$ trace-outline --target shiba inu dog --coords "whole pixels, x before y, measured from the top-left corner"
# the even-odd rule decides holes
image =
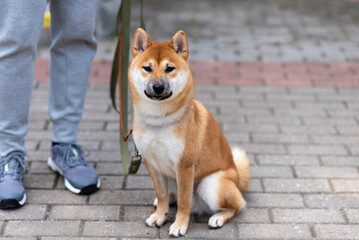
[[[178,31],[172,38],[170,42],[152,42],[146,32],[142,29],[137,29],[134,36],[131,51],[133,58],[129,68],[129,82],[134,106],[133,127],[134,140],[140,152],[144,158],[146,167],[153,181],[157,197],[154,203],[157,207],[154,213],[146,220],[146,224],[151,227],[161,227],[165,222],[170,203],[176,201],[178,207],[175,222],[169,227],[169,235],[176,237],[186,234],[191,211],[197,213],[208,213],[213,214],[210,218],[208,224],[210,228],[218,228],[238,214],[240,210],[246,203],[241,193],[247,190],[250,181],[249,168],[249,162],[244,152],[238,148],[232,151],[220,128],[215,120],[203,104],[198,101],[194,100],[194,80],[187,61],[189,55],[187,35],[182,31]]]

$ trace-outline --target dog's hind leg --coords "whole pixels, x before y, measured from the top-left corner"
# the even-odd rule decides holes
[[[210,217],[208,224],[210,228],[218,228],[223,226],[224,224],[237,215],[242,208],[245,207],[246,203],[242,195],[233,179],[234,172],[230,170],[226,171],[219,171],[210,175],[206,177],[199,183],[196,194],[206,203],[211,211],[216,213]]]

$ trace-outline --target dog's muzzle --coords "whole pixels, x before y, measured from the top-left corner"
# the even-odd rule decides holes
[[[149,98],[153,100],[159,101],[164,100],[172,96],[172,91],[170,90],[170,86],[168,82],[169,81],[161,80],[160,82],[152,81],[149,82],[146,88],[146,90],[144,90],[145,95]]]

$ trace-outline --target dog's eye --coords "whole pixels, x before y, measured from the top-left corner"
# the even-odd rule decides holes
[[[145,71],[151,73],[149,72],[153,72],[152,71],[151,67],[147,66],[143,66],[143,68]]]
[[[166,73],[168,73],[172,72],[175,68],[173,67],[167,66],[167,68],[165,70]]]

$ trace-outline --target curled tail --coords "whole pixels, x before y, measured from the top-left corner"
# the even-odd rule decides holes
[[[251,179],[250,174],[250,164],[245,152],[245,151],[239,148],[236,147],[232,149],[232,152],[235,164],[238,172],[239,178],[239,189],[241,192],[245,192],[248,188]]]

